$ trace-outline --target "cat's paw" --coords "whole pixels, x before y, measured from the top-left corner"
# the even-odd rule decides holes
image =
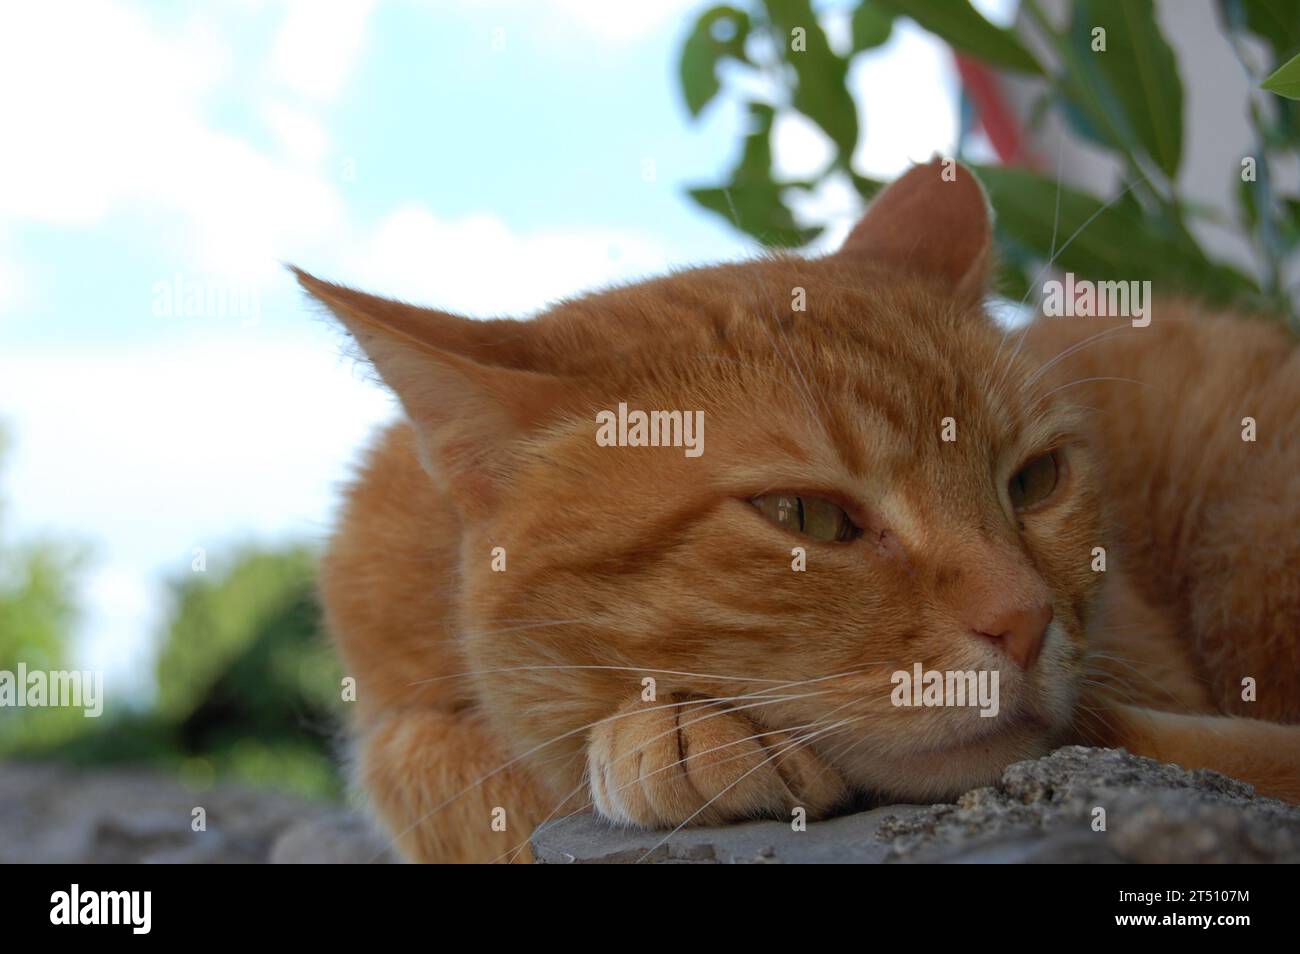
[[[634,703],[594,728],[588,748],[588,779],[595,807],[601,815],[617,823],[655,828],[722,823],[757,817],[789,817],[794,808],[804,807],[810,819],[825,813],[845,796],[844,781],[834,768],[797,741],[797,734],[762,729],[743,713],[715,703],[694,703],[668,698],[655,703]]]

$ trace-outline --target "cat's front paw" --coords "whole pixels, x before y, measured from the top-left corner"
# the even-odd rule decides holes
[[[632,703],[593,730],[588,749],[588,780],[598,813],[617,823],[655,828],[722,823],[757,817],[788,817],[794,808],[803,807],[811,819],[824,814],[846,794],[840,773],[798,741],[798,734],[763,729],[742,713],[715,703],[695,703],[671,698],[654,703]]]

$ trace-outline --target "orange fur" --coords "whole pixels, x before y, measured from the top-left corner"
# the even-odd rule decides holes
[[[619,823],[666,828],[806,810],[825,815],[853,792],[915,800],[940,799],[995,779],[1005,765],[1077,738],[1232,772],[1275,794],[1300,799],[1300,731],[1296,723],[1300,542],[1295,535],[1297,456],[1285,433],[1300,404],[1294,349],[1276,330],[1191,316],[1116,335],[1036,372],[1065,347],[1103,326],[1088,318],[1004,336],[979,308],[991,242],[983,193],[966,170],[949,183],[937,163],[915,169],[884,193],[839,253],[815,261],[786,256],[692,271],[559,304],[531,322],[474,322],[299,277],[354,335],[407,414],[381,437],[350,494],[321,575],[328,623],[359,692],[355,724],[360,778],[400,849],[414,860],[521,860],[537,823],[590,805]],[[999,671],[1002,711],[991,720],[968,708],[901,708],[890,704],[891,673],[919,662],[927,669]],[[691,459],[678,447],[602,447],[595,442],[595,412],[619,406],[705,412],[705,454]],[[810,541],[764,520],[748,500],[779,490],[838,502],[862,532],[848,543]],[[1004,488],[1024,462],[1051,448],[1066,462],[1058,488],[1039,510],[1012,511]],[[1042,612],[1052,617],[1038,659],[1015,666],[987,621]],[[1260,420],[1260,443],[1233,444],[1246,413]],[[1091,375],[1148,378],[1153,388],[1110,382],[1070,383]],[[1239,702],[1241,676],[1259,680],[1259,704]],[[1092,571],[1092,549],[1112,547],[1107,573]],[[807,571],[791,572],[792,547],[805,547]],[[947,417],[956,419],[957,441],[940,438]],[[806,290],[807,312],[791,310],[796,289]]]

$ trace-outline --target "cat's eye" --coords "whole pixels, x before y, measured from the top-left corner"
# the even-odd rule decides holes
[[[826,499],[786,493],[775,493],[754,497],[751,502],[767,519],[781,527],[800,533],[815,540],[825,542],[847,541],[856,536],[858,530],[843,509]]]
[[[1052,451],[1031,459],[1010,480],[1008,486],[1008,494],[1014,509],[1018,511],[1030,509],[1048,500],[1056,489],[1060,478],[1061,461],[1056,451]]]

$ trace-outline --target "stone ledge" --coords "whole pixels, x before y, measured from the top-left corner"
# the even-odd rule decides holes
[[[375,832],[366,820],[332,805],[274,792],[224,785],[193,794],[174,779],[148,770],[81,771],[54,764],[6,763],[0,766],[0,863],[361,863],[393,860],[383,836]],[[206,811],[206,831],[191,831],[192,811],[197,806]]]
[[[760,821],[719,828],[693,828],[673,834],[616,829],[588,814],[542,825],[532,838],[535,859],[544,863],[781,863],[1036,862],[1300,862],[1300,807],[1256,796],[1249,785],[1209,771],[1191,772],[1115,750],[1069,747],[1041,759],[1009,765],[997,785],[968,791],[953,804],[888,806],[808,825],[806,832],[794,832],[786,821]],[[196,796],[170,778],[144,770],[79,771],[56,765],[11,763],[0,765],[0,862],[358,863],[394,861],[385,839],[362,817],[334,806],[278,793],[222,785]],[[207,811],[207,831],[190,831],[191,810],[198,805]],[[1107,831],[1092,831],[1093,809],[1105,808]]]
[[[947,862],[1223,863],[1300,861],[1300,807],[1256,796],[1250,786],[1214,772],[1185,770],[1118,750],[1065,747],[1043,758],[1009,765],[997,785],[968,791],[955,804],[890,806],[808,825],[806,831],[794,832],[786,821],[761,821],[726,827],[685,829],[665,840],[665,833],[613,828],[589,815],[558,820],[542,826],[533,837],[534,858],[543,863],[846,863]],[[1093,831],[1094,808],[1106,809],[1106,831]]]

